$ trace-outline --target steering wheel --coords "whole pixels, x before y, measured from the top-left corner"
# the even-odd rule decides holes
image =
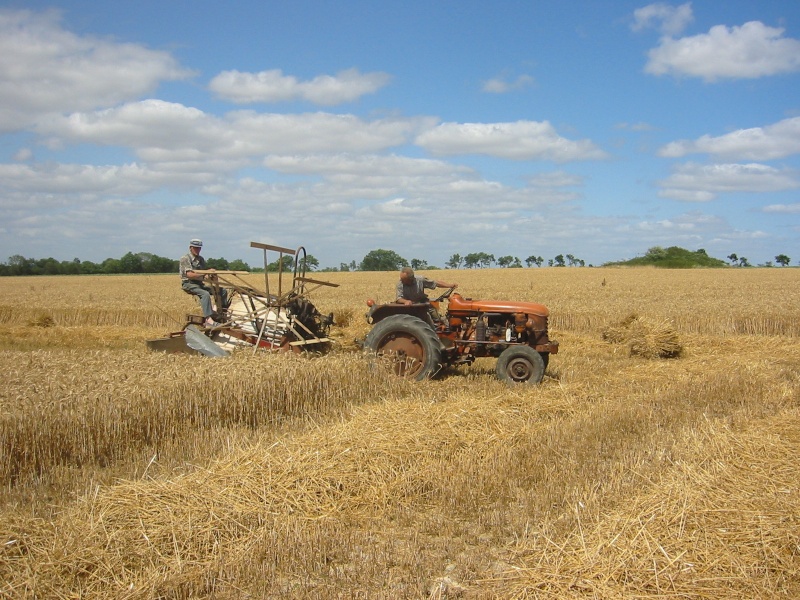
[[[439,302],[443,300],[444,299],[449,298],[455,288],[455,286],[449,288],[438,297],[432,302]]]

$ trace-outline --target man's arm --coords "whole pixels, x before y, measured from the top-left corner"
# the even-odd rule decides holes
[[[459,284],[455,283],[447,283],[440,281],[435,281],[436,287],[439,288],[457,288]]]
[[[404,305],[408,305],[413,304],[413,301],[404,297],[404,287],[402,282],[398,282],[396,286],[396,298],[395,303]]]
[[[192,280],[197,281],[203,281],[207,275],[205,274],[198,273],[192,269],[186,271],[187,277]],[[201,270],[206,270],[205,265],[201,265]]]

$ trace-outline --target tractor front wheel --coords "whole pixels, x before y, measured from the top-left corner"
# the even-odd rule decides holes
[[[378,322],[371,330],[365,340],[365,347],[373,352],[381,359],[385,359],[392,370],[397,375],[416,380],[421,380],[434,377],[442,367],[442,351],[438,337],[428,324],[416,317],[410,315],[398,314],[386,318]]]
[[[545,364],[543,359],[539,352],[528,346],[519,345],[509,347],[502,352],[498,358],[496,366],[496,373],[499,379],[513,383],[525,383],[534,385],[540,383],[544,376]]]

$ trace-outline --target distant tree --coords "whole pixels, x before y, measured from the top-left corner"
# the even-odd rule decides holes
[[[479,265],[480,261],[480,255],[477,253],[469,253],[464,257],[463,261],[466,268],[470,269],[475,268]]]
[[[750,265],[747,258],[745,257],[739,257],[739,266],[743,267],[747,267],[750,266]]]
[[[210,258],[206,259],[206,264],[209,269],[224,270],[229,270],[229,262],[223,257],[218,258]]]
[[[495,261],[494,255],[483,252],[476,253],[467,254],[464,258],[464,264],[466,268],[473,268],[480,267],[485,268]]]
[[[655,246],[648,249],[646,253],[644,258],[649,262],[654,263],[666,259],[669,253],[663,247]]]
[[[360,270],[365,271],[395,271],[399,270],[403,267],[408,265],[407,261],[394,251],[382,249],[377,249],[369,252],[362,260],[360,266]]]
[[[554,257],[555,265],[555,266],[560,267],[564,267],[565,265],[564,255],[560,254]]]
[[[294,258],[289,255],[284,255],[280,258],[267,265],[267,272],[278,272],[279,270],[283,272],[289,272],[293,271],[294,265]]]
[[[551,267],[555,264],[554,263],[553,259],[548,259],[548,266]]]
[[[29,275],[33,274],[34,261],[31,259],[27,259],[20,255],[13,255],[8,259],[9,273],[11,275]]]
[[[502,268],[508,268],[514,263],[515,257],[509,255],[505,255],[507,256],[502,256],[497,259],[497,265]],[[516,259],[517,261],[520,259]]]
[[[81,273],[86,274],[96,274],[102,272],[102,267],[93,262],[89,261],[81,261]]]
[[[314,271],[319,268],[319,261],[314,256],[309,254],[305,258],[302,262],[306,263],[305,264],[306,271]]]
[[[251,269],[249,265],[240,259],[235,259],[229,263],[228,267],[230,270],[243,271],[250,271]]]
[[[341,263],[340,264],[340,269],[338,269],[342,272],[346,272],[350,271],[350,268],[348,264],[343,262]]]
[[[578,258],[571,254],[569,254],[566,256],[568,263],[569,266],[583,266],[585,265],[585,261],[579,258]]]
[[[528,267],[531,267],[534,263],[539,268],[545,260],[540,256],[531,255],[525,259],[525,262]]]
[[[496,262],[499,267],[506,268],[521,268],[522,266],[520,259],[515,256],[507,255],[498,258]]]
[[[733,265],[737,264],[739,259],[736,253],[732,253],[726,257],[731,263]]]
[[[141,261],[143,272],[148,273],[163,273],[174,272],[178,270],[178,261],[171,259],[144,252],[138,253]]]
[[[142,260],[140,256],[131,252],[127,252],[120,260],[121,272],[126,273],[142,273],[144,269],[143,270]]]
[[[415,258],[410,261],[410,266],[415,270],[424,270],[428,268],[427,261]]]
[[[775,261],[782,266],[787,266],[790,262],[791,259],[786,255],[784,254],[780,254],[775,257]]]
[[[106,274],[116,274],[124,272],[120,259],[107,258],[102,262],[101,267],[102,272]]]
[[[55,259],[51,257],[45,259],[41,259],[36,262],[35,274],[54,275],[61,274],[61,264]]]
[[[459,269],[463,261],[462,257],[456,253],[451,256],[449,260],[445,264],[445,266],[451,269]]]
[[[142,267],[142,272],[149,273],[157,272],[154,269],[158,266],[153,264],[156,257],[152,253],[140,252],[135,255],[139,257],[140,263]]]
[[[60,267],[60,272],[63,274],[70,274],[72,275],[81,273],[81,262],[79,258],[75,258],[71,261],[62,261]]]

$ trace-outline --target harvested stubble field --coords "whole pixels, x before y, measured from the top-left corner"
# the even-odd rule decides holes
[[[317,276],[342,285],[318,290],[311,299],[337,319],[335,352],[321,358],[242,352],[229,359],[151,354],[143,341],[175,329],[196,304],[179,290],[176,276],[6,278],[0,291],[0,484],[0,596],[14,598],[787,598],[800,596],[800,280],[800,269],[661,270],[552,268],[464,271],[432,275],[459,281],[464,296],[540,301],[551,307],[551,335],[562,343],[540,387],[509,387],[494,379],[494,361],[485,360],[415,385],[371,368],[353,341],[366,335],[365,299],[391,300],[396,276],[391,273],[332,273]],[[670,349],[664,359],[652,349]]]

